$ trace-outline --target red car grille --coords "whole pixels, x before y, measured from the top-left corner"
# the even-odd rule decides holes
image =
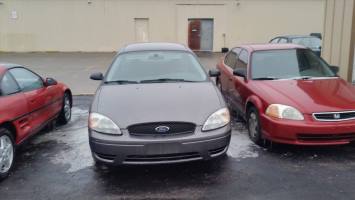
[[[355,111],[346,111],[342,112],[330,112],[318,113],[314,113],[313,116],[316,120],[321,121],[339,121],[355,119]]]

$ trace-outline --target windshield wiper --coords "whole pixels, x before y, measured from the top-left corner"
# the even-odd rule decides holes
[[[313,76],[301,76],[299,77],[295,77],[289,79],[296,80],[308,80],[314,78]]]
[[[140,83],[136,81],[124,80],[116,80],[114,81],[106,81],[103,83],[108,84],[113,84],[111,83],[120,84],[136,84]]]
[[[253,80],[276,80],[279,78],[273,77],[261,77],[257,78],[253,78]]]
[[[141,80],[140,83],[152,83],[167,82],[195,82],[197,81],[192,81],[183,79],[179,79],[167,78],[161,78],[159,79],[155,79],[145,80]]]
[[[308,80],[313,79],[315,80],[326,79],[339,78],[336,76],[323,76],[319,77],[307,76],[303,76],[301,77],[291,78],[294,80]]]

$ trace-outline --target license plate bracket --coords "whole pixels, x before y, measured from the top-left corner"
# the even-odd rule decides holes
[[[152,155],[156,154],[160,155],[161,154],[170,154],[179,153],[180,149],[180,144],[174,143],[154,143],[152,144],[147,144],[146,147],[146,154]]]

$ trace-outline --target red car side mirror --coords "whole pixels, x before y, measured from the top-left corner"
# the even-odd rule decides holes
[[[58,84],[56,80],[52,78],[46,78],[45,82],[45,86],[50,86],[57,85]]]

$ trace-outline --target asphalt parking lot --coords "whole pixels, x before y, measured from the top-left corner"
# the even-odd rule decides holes
[[[277,145],[270,149],[266,149],[255,146],[248,139],[243,123],[234,121],[231,145],[227,157],[222,158],[208,162],[199,162],[175,165],[145,166],[113,168],[101,168],[94,166],[89,149],[87,131],[87,121],[88,109],[92,96],[76,96],[74,100],[73,119],[67,126],[58,127],[51,132],[45,131],[35,136],[18,150],[14,170],[8,178],[0,183],[0,200],[15,199],[113,199],[323,199],[353,199],[355,195],[354,187],[355,181],[355,146],[351,145],[331,147],[299,147],[284,145]]]

